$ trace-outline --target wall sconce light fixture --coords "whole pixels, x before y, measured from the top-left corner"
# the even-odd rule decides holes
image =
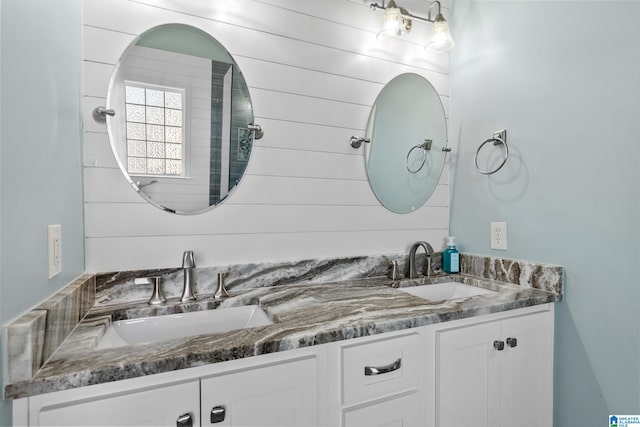
[[[432,23],[425,45],[425,50],[437,52],[446,52],[452,49],[455,44],[451,35],[449,27],[441,12],[441,3],[437,0],[430,2],[428,10],[428,16],[425,18],[411,13],[396,4],[394,0],[390,0],[385,6],[385,1],[382,0],[382,5],[375,3],[370,4],[372,9],[380,9],[384,10],[384,14],[381,31],[376,35],[379,40],[384,41],[390,38],[400,38],[410,31],[412,26],[412,18],[419,21]],[[437,7],[437,14],[432,18],[432,10],[435,4]]]

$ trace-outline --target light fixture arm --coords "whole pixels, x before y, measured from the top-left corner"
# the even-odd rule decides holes
[[[409,12],[403,7],[398,7],[401,11],[403,15],[409,18],[416,19],[420,21],[432,23],[436,21],[439,15],[441,15],[441,6],[440,1],[436,0],[428,3],[430,3],[427,18],[416,15]],[[388,6],[386,5],[384,0],[382,0],[382,4],[375,3],[371,3],[370,6],[373,10],[379,9],[386,10]],[[432,9],[434,5],[437,5],[438,9],[437,13],[435,18],[432,18]]]
[[[428,18],[427,18],[429,22],[434,22],[437,20],[437,16],[442,14],[441,13],[441,5],[440,1],[436,0],[430,2],[428,10]],[[436,18],[431,18],[432,9],[434,5],[437,5],[438,7]]]
[[[385,10],[389,8],[395,8],[399,9],[403,16],[408,16],[406,17],[412,16],[406,9],[400,6],[396,5],[394,0],[391,0],[389,3],[385,5],[385,1],[383,0],[381,5],[377,3],[371,3],[370,5],[371,9],[375,10],[378,9]]]
[[[440,1],[436,0],[431,2],[430,3],[428,10],[428,14],[427,18],[415,15],[412,14],[407,12],[406,15],[411,18],[414,19],[425,22],[429,22],[432,23],[438,20],[438,16],[442,15],[441,14],[441,6]],[[435,18],[432,18],[432,10],[434,5],[437,5],[438,8],[437,13]]]

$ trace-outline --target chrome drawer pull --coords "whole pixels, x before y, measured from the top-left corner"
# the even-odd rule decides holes
[[[364,371],[365,376],[379,375],[395,371],[401,368],[401,357],[394,362],[388,365],[380,367],[373,367],[365,366]]]

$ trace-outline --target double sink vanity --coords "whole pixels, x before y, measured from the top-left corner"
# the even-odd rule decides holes
[[[459,274],[440,273],[441,253],[408,263],[406,254],[196,268],[192,258],[184,257],[183,268],[86,274],[4,328],[4,397],[13,400],[13,425],[209,426],[414,426],[441,427],[548,426],[552,425],[553,377],[553,303],[562,300],[562,267],[480,256],[462,253]],[[148,211],[125,195],[117,201],[129,229],[145,228],[150,236],[165,235],[168,227],[172,237],[199,232],[220,218],[189,222],[189,214],[204,214],[234,196],[253,154],[253,164],[272,161],[252,148],[265,132],[255,121],[249,87],[291,96],[291,92],[247,82],[230,52],[208,32],[220,22],[137,2],[121,2],[117,5],[86,2],[86,48],[85,71],[91,86],[107,88],[105,107],[96,107],[85,128],[96,135],[106,132],[113,152],[86,169],[97,174],[88,200],[106,200],[100,192],[115,182],[102,164],[116,164],[133,191],[158,210]],[[379,203],[394,213],[410,213],[424,205],[438,187],[448,152],[446,115],[439,92],[423,75],[426,69],[408,67],[402,61],[396,69],[403,72],[384,85],[371,108],[364,138],[351,137],[353,149],[362,148],[368,182]],[[314,72],[321,71],[304,62],[287,64],[260,55],[242,55],[243,64],[264,63]],[[239,40],[256,31],[244,24],[220,26],[223,38]],[[423,230],[426,213],[413,229],[387,218],[372,226],[376,230]],[[328,68],[322,73],[378,88],[380,82]],[[225,222],[220,227],[204,230],[208,240],[198,240],[201,250],[227,232]],[[88,230],[109,215],[88,208]],[[371,101],[363,89],[363,96],[343,98],[359,108]],[[221,298],[215,283],[226,276],[228,296]],[[389,265],[395,265],[403,278],[388,278]],[[297,139],[298,132],[283,126],[279,132]],[[122,16],[144,17],[141,22],[120,22]],[[437,274],[412,276],[415,268]],[[170,222],[168,214],[182,214],[180,221]],[[317,204],[334,209],[334,199]],[[97,90],[85,96],[96,102]],[[339,175],[320,177],[343,181]],[[96,235],[111,237],[112,229]]]
[[[127,345],[142,344],[200,335],[230,332],[234,330],[259,327],[273,324],[273,320],[260,305],[246,305],[169,315],[145,317],[134,319],[114,321],[104,335],[98,342],[96,348],[100,350]],[[405,283],[408,287],[402,287],[398,290],[432,301],[449,300],[494,293],[498,290],[491,290],[456,282],[435,283],[428,286],[419,286],[425,285],[424,280],[416,281]]]
[[[387,425],[444,426],[521,425],[551,425],[553,362],[553,303],[562,299],[562,267],[462,254],[462,273],[394,280],[385,277],[389,262],[396,261],[403,272],[406,268],[403,255],[229,267],[228,299],[213,299],[212,280],[220,269],[197,269],[196,274],[198,301],[180,302],[180,270],[145,272],[163,276],[168,300],[156,306],[145,303],[151,290],[130,285],[139,271],[89,276],[71,292],[43,304],[8,326],[10,382],[5,388],[5,396],[14,400],[14,423],[28,425],[322,425],[364,426]],[[78,321],[54,319],[71,306],[80,306]],[[68,331],[55,330],[62,322]]]

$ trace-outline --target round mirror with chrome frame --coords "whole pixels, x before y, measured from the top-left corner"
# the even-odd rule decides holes
[[[397,213],[407,213],[416,210],[426,202],[437,187],[445,162],[447,135],[445,113],[438,93],[428,80],[416,73],[406,73],[395,77],[384,86],[375,101],[367,123],[366,138],[371,141],[365,145],[365,161],[369,183],[378,200],[388,209]]]
[[[238,66],[225,47],[205,31],[183,24],[165,24],[150,29],[142,34],[127,48],[115,68],[110,81],[106,108],[101,112],[107,119],[107,128],[112,149],[121,170],[136,192],[152,204],[165,211],[180,214],[195,214],[205,212],[223,202],[238,185],[246,169],[252,150],[254,139],[262,135],[261,129],[255,125],[251,101],[247,85]]]

